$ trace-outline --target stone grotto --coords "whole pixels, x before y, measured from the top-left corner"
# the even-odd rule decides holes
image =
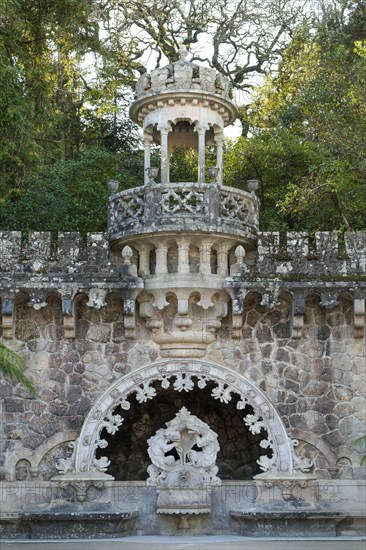
[[[136,535],[211,535],[234,534],[246,536],[360,536],[365,520],[365,470],[353,441],[365,433],[365,372],[366,232],[319,232],[312,239],[305,233],[260,232],[257,181],[249,180],[247,191],[223,185],[223,129],[234,121],[237,113],[227,81],[212,69],[190,63],[182,47],[179,61],[140,77],[129,116],[143,129],[145,168],[140,187],[118,192],[118,181],[109,181],[108,233],[89,233],[86,239],[76,233],[59,233],[57,239],[48,232],[1,232],[0,273],[1,335],[4,343],[25,358],[28,376],[36,383],[38,395],[35,399],[20,385],[4,377],[0,385],[3,415],[1,453],[1,533],[4,538],[36,539]],[[171,182],[168,157],[175,146],[190,147],[198,151],[198,181]],[[160,146],[160,166],[151,166],[152,146]],[[216,166],[207,166],[207,146],[215,148]]]

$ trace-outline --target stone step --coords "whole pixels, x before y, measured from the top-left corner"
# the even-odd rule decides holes
[[[74,540],[66,539],[33,541],[28,539],[21,541],[9,540],[1,542],[1,550],[101,550],[145,550],[149,548],[160,550],[179,550],[183,549],[194,550],[327,550],[366,550],[366,539],[361,537],[348,537],[326,538],[313,537],[301,538],[283,538],[275,537],[257,538],[238,536],[200,536],[194,537],[182,536],[178,537],[174,536],[134,536],[115,539]]]

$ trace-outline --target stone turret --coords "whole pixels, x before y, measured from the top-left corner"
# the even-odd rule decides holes
[[[161,146],[161,183],[166,184],[170,182],[169,169],[169,150],[176,146],[190,147],[198,149],[198,183],[205,182],[205,149],[208,144],[216,143],[217,155],[217,182],[222,183],[222,160],[223,128],[234,121],[237,115],[237,110],[230,98],[229,82],[210,68],[202,67],[186,61],[187,52],[183,46],[180,51],[180,60],[172,64],[142,76],[137,83],[136,94],[137,98],[130,110],[130,117],[143,128],[145,152],[145,174],[150,164],[150,146],[153,141]]]
[[[119,253],[127,245],[138,252],[138,273],[144,280],[144,292],[139,296],[140,312],[153,332],[154,341],[160,344],[162,353],[167,356],[202,356],[227,313],[230,296],[223,288],[225,279],[232,274],[239,271],[254,251],[258,227],[258,202],[253,185],[250,192],[222,186],[223,158],[223,129],[235,120],[238,111],[231,99],[228,81],[214,70],[196,65],[186,60],[187,52],[181,47],[179,61],[142,76],[137,84],[136,100],[131,106],[130,115],[143,129],[145,153],[145,182],[143,186],[116,194],[114,185],[110,184],[111,195],[109,203],[109,237],[112,249]],[[198,152],[198,177],[196,182],[171,182],[169,168],[169,155],[174,147],[192,148]],[[178,304],[174,322],[174,329],[168,333],[162,329],[164,312],[172,298]],[[160,145],[160,182],[156,181],[159,170],[150,165],[152,143]],[[206,149],[209,144],[216,145],[216,166],[206,167]],[[190,310],[195,302],[203,310],[199,324],[193,328]]]
[[[109,204],[109,235],[112,246],[131,244],[131,238],[137,243],[146,242],[148,235],[177,233],[194,234],[194,245],[198,246],[197,233],[213,235],[212,242],[209,248],[216,247],[225,240],[227,252],[234,245],[243,245],[246,250],[252,248],[256,240],[258,225],[258,200],[254,192],[247,192],[222,186],[223,160],[223,129],[236,119],[237,109],[231,99],[228,81],[213,69],[196,65],[186,60],[187,50],[182,46],[179,60],[172,64],[143,75],[136,85],[136,100],[130,108],[131,118],[142,127],[145,152],[145,186],[115,194],[114,185],[110,187],[112,194]],[[170,151],[175,147],[192,148],[198,152],[198,177],[196,182],[171,182],[169,164]],[[159,169],[150,165],[152,143],[160,145],[160,183],[156,181]],[[207,167],[205,161],[206,149],[209,144],[216,144],[216,166]],[[228,273],[227,258],[219,251],[221,273]],[[149,247],[156,246],[150,241]]]

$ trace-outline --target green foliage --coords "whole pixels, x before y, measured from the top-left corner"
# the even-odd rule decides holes
[[[324,25],[314,34],[305,29],[295,36],[285,52],[276,77],[269,78],[256,92],[253,102],[244,115],[252,135],[228,146],[226,152],[226,182],[234,186],[244,187],[246,179],[254,177],[260,180],[261,215],[262,229],[326,230],[337,229],[341,231],[345,229],[360,230],[366,227],[366,41],[356,41],[350,46],[348,27],[344,27],[342,32],[333,33]],[[325,34],[328,40],[322,39]]]
[[[185,5],[168,1],[170,17],[159,3],[135,1],[101,3],[97,0],[4,0],[0,21],[0,229],[103,231],[106,227],[107,179],[120,179],[120,189],[142,184],[143,162],[135,126],[128,119],[127,112],[136,71],[145,71],[142,61],[155,51],[158,63],[165,58],[176,59],[178,46],[183,41],[200,58],[199,34],[214,44],[212,58],[206,61],[228,77],[236,87],[248,89],[248,75],[269,71],[272,61],[282,58],[276,70],[253,94],[251,104],[240,108],[243,136],[237,143],[227,143],[225,154],[225,183],[246,188],[245,180],[255,177],[260,180],[261,229],[325,230],[330,229],[364,229],[366,224],[366,31],[365,22],[366,4],[364,0],[322,2],[322,19],[315,19],[309,27],[300,24],[306,16],[295,1],[282,4],[270,2],[263,13],[259,4],[248,2],[245,17],[241,1],[229,8],[225,0],[218,4],[191,0]],[[175,150],[171,159],[171,181],[197,180],[197,157],[191,150]],[[212,165],[215,161],[208,150],[206,164]]]
[[[57,162],[51,165],[46,165],[28,175],[22,180],[18,198],[15,202],[9,198],[0,209],[0,224],[2,229],[11,230],[48,230],[53,231],[62,230],[71,231],[76,230],[84,233],[90,231],[106,231],[106,224],[108,191],[106,183],[108,179],[117,179],[121,182],[120,190],[141,184],[141,180],[136,174],[143,174],[143,158],[141,152],[126,154],[120,167],[120,155],[103,150],[94,148],[86,150],[73,160]]]
[[[25,376],[24,371],[25,364],[23,359],[16,353],[1,342],[0,343],[0,372],[8,376],[13,380],[20,383],[34,396],[38,395],[37,394],[35,387],[33,383],[30,379]]]
[[[361,459],[360,465],[366,465],[366,436],[361,436],[354,441],[354,443],[357,449],[364,453]]]
[[[198,158],[197,151],[180,147],[176,147],[172,152],[170,159],[170,178],[172,182],[192,181],[191,182],[197,181],[198,173]]]
[[[116,51],[113,40],[102,40],[99,36],[100,29],[96,13],[101,4],[96,0],[14,0],[3,0],[0,18],[0,162],[1,172],[0,195],[2,201],[8,196],[15,200],[18,195],[20,185],[24,186],[23,176],[45,165],[62,160],[73,160],[87,147],[104,147],[116,152],[127,151],[136,141],[136,131],[126,116],[119,116],[119,112],[125,108],[129,98],[126,88],[133,80],[132,66],[123,48]]]
[[[0,164],[1,168],[0,189],[0,201],[13,187],[18,178],[36,161],[41,157],[41,152],[32,135],[33,128],[28,116],[31,109],[31,102],[24,96],[20,79],[19,69],[7,63],[4,54],[4,49],[0,43]]]

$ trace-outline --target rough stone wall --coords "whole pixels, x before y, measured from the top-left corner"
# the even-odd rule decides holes
[[[364,341],[353,340],[352,301],[348,295],[341,296],[339,305],[328,311],[319,305],[320,298],[314,294],[306,299],[304,331],[301,339],[291,339],[291,306],[284,298],[280,298],[280,306],[270,309],[260,305],[260,296],[252,294],[246,299],[242,341],[234,346],[223,339],[220,344],[213,345],[207,356],[217,362],[222,362],[243,373],[268,395],[277,408],[291,436],[306,442],[306,452],[311,458],[315,458],[319,476],[329,475],[324,471],[344,456],[351,458],[354,439],[364,432],[366,387],[365,382],[366,359]],[[357,471],[357,460],[354,465]]]
[[[354,299],[365,299],[366,275],[366,236],[363,232],[347,235],[343,245],[331,233],[317,235],[315,249],[309,250],[307,235],[290,234],[284,244],[277,233],[259,235],[257,256],[248,260],[240,273],[227,279],[226,288],[243,301],[241,338],[234,338],[232,326],[233,303],[213,343],[208,346],[205,359],[224,365],[244,375],[267,394],[280,414],[290,436],[297,438],[306,455],[314,459],[318,477],[329,477],[329,468],[338,465],[340,476],[360,476],[359,457],[353,447],[354,439],[365,432],[365,337],[354,339]],[[130,267],[121,265],[119,251],[109,256],[109,245],[105,234],[91,234],[83,244],[78,234],[61,234],[55,244],[49,234],[33,233],[23,242],[20,233],[2,233],[0,288],[2,311],[2,334],[5,342],[26,359],[27,373],[36,383],[39,398],[34,399],[20,386],[3,377],[0,387],[4,417],[1,459],[13,467],[3,475],[14,477],[16,462],[28,460],[30,465],[43,464],[38,475],[50,478],[50,453],[68,454],[66,442],[75,439],[93,403],[117,378],[160,359],[159,346],[152,341],[150,331],[131,305],[144,282],[132,274]],[[194,321],[202,316],[202,310],[196,304],[191,311]],[[71,318],[75,337],[66,337],[66,326]],[[303,319],[295,338],[293,327],[298,315]],[[170,327],[169,306],[163,315],[165,326]],[[303,304],[297,309],[296,299]]]

